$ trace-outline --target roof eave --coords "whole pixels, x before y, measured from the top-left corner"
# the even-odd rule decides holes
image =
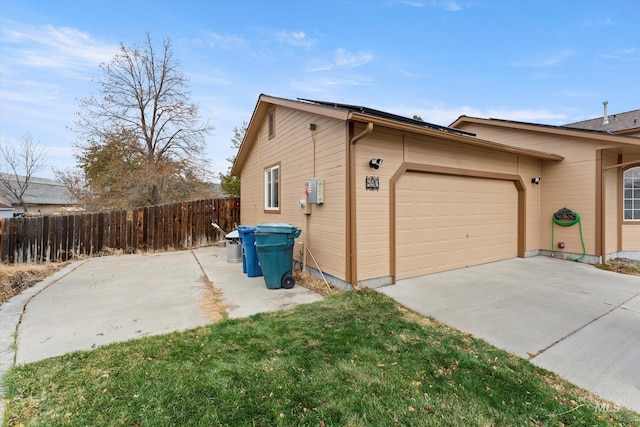
[[[533,124],[497,119],[486,119],[466,116],[462,115],[449,126],[455,128],[465,123],[470,123],[483,124],[492,126],[532,131],[551,134],[596,140],[605,142],[622,143],[626,143],[634,145],[640,144],[637,137],[612,134],[599,131],[580,129],[572,129],[560,126]]]
[[[261,94],[255,107],[246,132],[231,170],[230,174],[233,176],[239,176],[251,146],[259,131],[262,121],[272,106],[281,106],[320,115],[345,121],[348,119],[348,111],[341,109],[311,104],[306,102],[292,100]]]
[[[535,150],[515,147],[466,135],[409,124],[394,121],[377,117],[354,112],[350,114],[349,120],[364,122],[368,122],[395,129],[439,138],[469,145],[486,148],[508,153],[545,160],[560,161],[565,158],[561,155],[543,152]]]

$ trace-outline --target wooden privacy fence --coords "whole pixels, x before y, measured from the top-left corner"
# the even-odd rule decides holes
[[[2,262],[15,264],[28,262],[65,261],[77,256],[95,256],[107,250],[121,250],[125,252],[166,250],[170,248],[186,248],[207,245],[222,238],[221,233],[210,224],[213,220],[226,232],[231,232],[240,221],[240,199],[236,198],[203,200],[138,208],[128,211],[124,210],[93,213],[81,213],[72,215],[7,218],[0,219],[0,254]]]

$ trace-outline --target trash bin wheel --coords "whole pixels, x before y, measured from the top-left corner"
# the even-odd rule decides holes
[[[290,289],[294,287],[295,283],[295,278],[291,275],[286,274],[288,275],[283,276],[281,280],[281,284],[282,288],[286,289]]]

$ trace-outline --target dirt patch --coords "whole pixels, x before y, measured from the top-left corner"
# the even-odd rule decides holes
[[[201,308],[205,311],[210,322],[214,323],[226,318],[227,318],[226,306],[223,301],[221,290],[215,288],[213,283],[205,277],[201,278],[205,284],[205,290],[200,304]]]
[[[602,264],[595,264],[596,267],[604,270],[611,271],[624,274],[635,275],[640,276],[640,261],[633,260],[624,258],[616,258],[614,259]]]
[[[332,285],[331,282],[326,282],[322,279],[308,272],[303,271],[299,270],[294,270],[293,274],[296,280],[296,285],[302,286],[324,296],[339,292],[340,290]]]
[[[0,264],[0,304],[4,303],[16,295],[24,291],[65,266],[68,263],[60,263],[58,264],[49,263],[45,264],[26,264],[12,265]]]

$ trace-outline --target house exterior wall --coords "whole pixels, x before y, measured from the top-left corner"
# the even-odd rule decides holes
[[[342,280],[346,279],[346,161],[345,154],[347,126],[342,121],[280,106],[275,108],[275,136],[269,140],[267,119],[262,123],[241,172],[241,225],[254,226],[261,223],[272,222],[293,224],[303,230],[294,249],[294,259],[303,262],[303,241],[307,241],[309,249],[323,272]],[[280,210],[276,213],[264,211],[264,169],[276,164],[280,164]],[[323,178],[325,183],[324,204],[310,206],[310,215],[305,215],[305,211],[298,202],[305,199],[305,183],[312,177]],[[309,130],[309,123],[316,123],[316,130]],[[312,268],[316,263],[309,263]]]
[[[604,248],[604,252],[607,254],[619,251],[619,234],[621,230],[619,227],[622,203],[620,191],[622,178],[620,170],[616,168],[605,171],[604,176],[603,202],[604,204],[604,225],[603,223],[605,237],[603,242]],[[618,155],[613,152],[604,152],[602,160],[604,167],[618,164]]]
[[[476,133],[479,138],[485,139],[517,147],[532,149],[559,154],[565,157],[561,162],[542,161],[540,176],[542,180],[540,186],[541,195],[540,208],[540,249],[573,254],[582,254],[582,247],[579,230],[576,226],[568,227],[554,226],[556,246],[552,248],[552,215],[561,208],[566,207],[580,214],[582,223],[584,240],[587,254],[596,255],[596,149],[599,148],[594,141],[574,137],[499,127],[473,123],[465,123],[460,129]],[[565,242],[565,249],[561,250],[557,246],[557,242]]]
[[[356,185],[355,191],[356,207],[357,251],[357,274],[358,282],[389,277],[393,273],[389,270],[392,244],[389,237],[391,217],[390,180],[403,163],[407,162],[467,170],[489,172],[499,174],[520,175],[525,184],[526,210],[526,250],[537,249],[539,244],[539,186],[530,183],[532,177],[538,176],[539,166],[538,160],[445,140],[429,136],[406,134],[393,130],[375,126],[373,132],[356,143],[355,165]],[[376,191],[365,190],[366,176],[379,176],[380,189]],[[369,166],[370,158],[383,158],[383,164],[377,171]],[[358,134],[366,128],[359,123],[353,133]]]
[[[618,193],[617,204],[615,205],[619,208],[620,228],[621,233],[619,251],[623,253],[622,255],[626,256],[630,255],[629,252],[636,252],[636,258],[640,258],[640,221],[633,222],[631,221],[623,221],[622,206],[622,194]],[[638,165],[640,166],[640,159],[638,156],[626,155],[622,157],[622,163],[627,162],[638,161]],[[620,184],[619,188],[621,193],[623,190],[622,183],[623,169],[619,169],[619,174],[617,180]]]

